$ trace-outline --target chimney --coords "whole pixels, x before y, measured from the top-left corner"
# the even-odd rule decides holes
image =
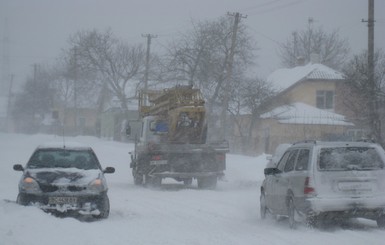
[[[298,56],[297,59],[297,63],[296,61],[297,65],[298,66],[304,66],[305,64],[305,58],[301,56]]]
[[[311,53],[310,56],[310,61],[313,65],[314,64],[320,63],[320,58],[319,54],[313,53]]]

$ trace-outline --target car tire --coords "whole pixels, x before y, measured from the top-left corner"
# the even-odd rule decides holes
[[[377,218],[376,223],[377,221],[377,226],[380,228],[385,229],[385,215],[381,215],[381,216]]]
[[[26,206],[30,204],[30,202],[26,196],[25,194],[19,193],[16,199],[16,203],[20,205]]]
[[[98,201],[97,206],[100,212],[100,214],[95,216],[94,217],[98,219],[104,219],[108,218],[110,210],[110,204],[109,199],[107,195],[108,194],[104,194]]]
[[[160,177],[152,177],[151,180],[151,185],[154,187],[160,187],[162,182],[162,178]]]
[[[266,219],[267,211],[265,196],[263,193],[262,193],[260,197],[260,216],[262,220]]]
[[[295,213],[296,211],[293,198],[291,197],[289,197],[287,205],[288,211],[288,218],[289,226],[291,229],[295,229],[297,225],[295,219]]]
[[[142,185],[143,183],[143,179],[144,181],[143,175],[138,173],[136,170],[133,170],[133,174],[134,182],[135,185]]]
[[[215,189],[217,185],[217,176],[208,176],[210,177],[206,177],[198,178],[198,188],[201,189]]]
[[[192,184],[192,180],[193,182],[192,178],[185,178],[187,179],[183,179],[183,184],[186,186],[191,186]]]

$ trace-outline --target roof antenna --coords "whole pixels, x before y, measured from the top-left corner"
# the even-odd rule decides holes
[[[65,134],[64,125],[62,122],[62,131],[63,145],[64,150],[65,148]]]

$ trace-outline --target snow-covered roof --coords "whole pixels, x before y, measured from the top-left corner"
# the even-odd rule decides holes
[[[326,125],[335,125],[354,126],[351,122],[346,121],[344,116],[339,114],[324,110],[316,108],[312,106],[302,103],[297,102],[292,104],[278,107],[269,112],[262,114],[260,117],[264,119],[272,118],[277,119],[280,123],[287,124],[303,124]]]
[[[282,91],[290,87],[296,83],[304,79],[311,80],[317,79],[318,80],[343,80],[345,76],[341,73],[321,64],[314,64],[310,63],[303,66],[299,66],[291,68],[278,69],[268,76],[267,81],[273,85],[278,91]]]

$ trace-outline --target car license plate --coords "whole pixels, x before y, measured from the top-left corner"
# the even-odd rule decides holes
[[[369,182],[339,182],[338,185],[339,189],[343,191],[371,191],[372,189],[372,184]]]
[[[150,165],[164,165],[168,163],[168,161],[166,160],[157,160],[155,161],[150,161]]]
[[[58,205],[67,204],[76,204],[77,202],[77,197],[49,197],[49,204],[60,204]]]

